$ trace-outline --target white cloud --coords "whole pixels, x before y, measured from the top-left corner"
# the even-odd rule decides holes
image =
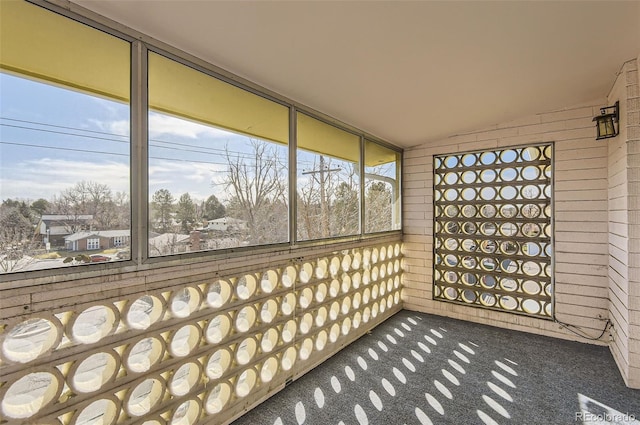
[[[94,181],[108,185],[113,192],[129,192],[129,167],[127,163],[111,162],[72,161],[61,159],[41,158],[33,160],[29,160],[10,166],[14,171],[4,169],[0,182],[0,198],[38,199],[39,198],[50,199],[55,195],[81,181]]]

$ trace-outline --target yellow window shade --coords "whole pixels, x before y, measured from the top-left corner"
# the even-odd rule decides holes
[[[280,143],[288,143],[288,108],[282,105],[234,86],[155,53],[149,52],[149,109],[198,122],[212,125],[233,131]]]
[[[298,112],[297,117],[297,144],[298,148],[356,163],[359,162],[360,140],[359,136],[349,133],[338,128],[320,121],[304,114]]]
[[[372,167],[398,161],[400,157],[399,153],[393,150],[365,139],[365,163],[367,167]]]
[[[122,101],[128,101],[130,96],[130,43],[88,26],[23,1],[9,0],[1,0],[0,5],[0,68],[8,72],[84,91]]]

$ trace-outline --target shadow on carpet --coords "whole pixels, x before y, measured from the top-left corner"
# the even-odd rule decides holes
[[[608,348],[524,333],[414,312],[402,311],[236,421],[232,425],[297,425],[434,424],[537,424],[627,424],[640,425],[640,390],[632,390],[625,386]]]

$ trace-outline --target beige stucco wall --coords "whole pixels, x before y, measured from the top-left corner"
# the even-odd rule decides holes
[[[609,241],[610,252],[609,259],[609,310],[610,318],[614,325],[611,350],[625,380],[629,386],[640,388],[640,217],[638,213],[640,206],[640,87],[638,76],[638,60],[633,60],[624,64],[608,97],[608,105],[620,101],[620,134],[608,143]]]
[[[555,142],[555,200],[555,312],[559,321],[578,326],[589,335],[598,336],[604,327],[608,316],[608,295],[607,174],[607,142],[595,141],[595,128],[591,120],[605,101],[597,99],[574,107],[538,114],[477,131],[427,143],[405,151],[404,164],[404,187],[405,277],[404,304],[406,308],[513,329],[570,339],[583,340],[553,321],[464,306],[432,300],[432,285],[433,155],[550,142]],[[607,344],[610,335],[606,334],[598,343]]]

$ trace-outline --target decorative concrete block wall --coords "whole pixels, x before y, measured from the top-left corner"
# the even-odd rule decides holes
[[[550,142],[554,143],[554,172],[555,288],[555,314],[558,320],[580,327],[586,334],[597,337],[605,327],[608,316],[608,263],[609,259],[607,201],[607,157],[608,149],[606,141],[595,141],[595,127],[592,120],[604,103],[601,99],[561,110],[543,113],[496,125],[489,128],[427,143],[404,151],[404,242],[406,263],[404,301],[405,308],[518,330],[571,339],[584,340],[554,321],[432,300],[433,212],[433,155],[493,149]],[[610,340],[607,332],[599,343],[606,344]]]
[[[401,308],[402,250],[399,236],[335,245],[259,254],[220,261],[201,261],[162,267],[158,265],[129,272],[97,266],[94,276],[79,279],[49,278],[14,283],[14,287],[0,292],[3,302],[0,339],[0,423],[74,424],[226,424],[368,331]]]

